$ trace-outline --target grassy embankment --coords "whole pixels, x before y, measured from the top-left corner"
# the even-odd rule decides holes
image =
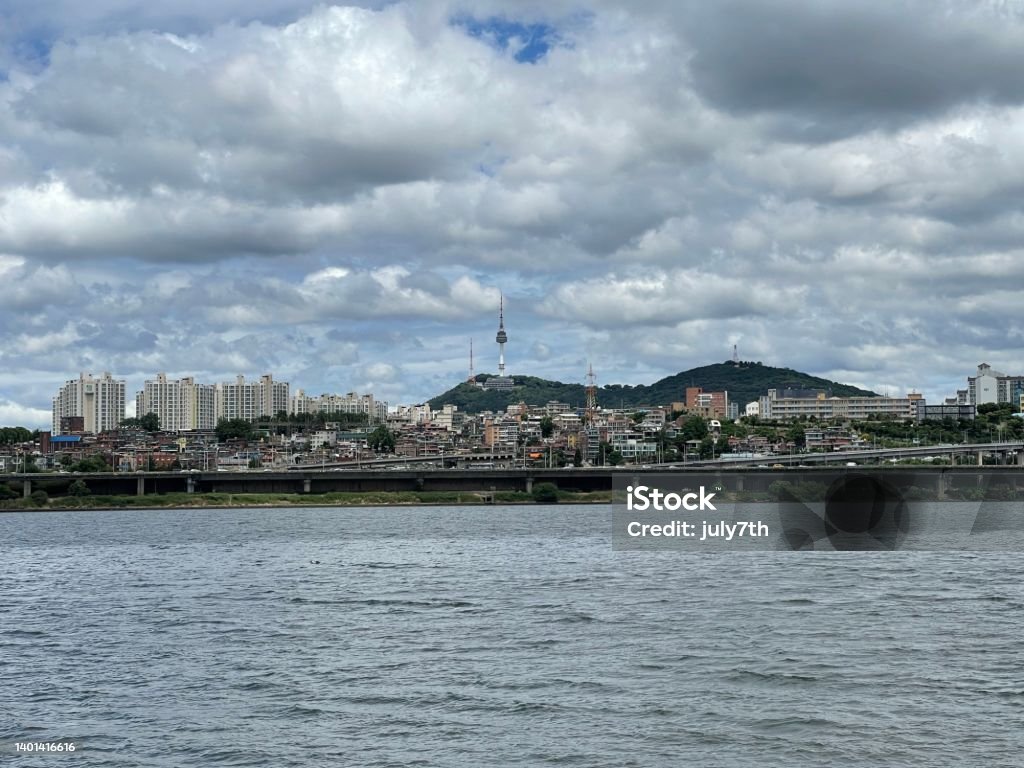
[[[480,493],[474,492],[411,492],[336,492],[320,494],[256,493],[231,494],[227,493],[188,494],[184,493],[151,494],[142,496],[126,495],[98,495],[53,497],[46,499],[16,499],[0,502],[0,511],[63,509],[230,507],[352,506],[489,504],[492,497],[495,504],[520,503],[536,503],[531,493],[513,491]],[[611,501],[611,491],[586,493],[561,491],[557,496],[560,503],[606,503]]]

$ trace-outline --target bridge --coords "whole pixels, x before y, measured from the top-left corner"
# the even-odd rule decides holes
[[[935,457],[964,457],[977,466],[983,466],[985,456],[995,457],[999,464],[1015,463],[1019,466],[1024,466],[1024,440],[1009,442],[956,444],[887,448],[864,449],[818,453],[802,453],[755,457],[732,458],[727,455],[712,461],[687,462],[686,466],[728,466],[745,467],[769,464],[820,466],[853,462],[860,464],[874,464],[903,459]]]
[[[441,491],[456,492],[531,491],[536,483],[551,482],[561,490],[590,491],[611,491],[614,477],[679,472],[712,473],[719,476],[743,475],[745,483],[766,487],[775,480],[818,472],[846,471],[852,462],[860,467],[875,462],[885,471],[940,475],[975,474],[985,456],[995,457],[1001,466],[985,465],[985,472],[994,471],[1024,486],[1024,441],[802,454],[737,459],[728,457],[712,461],[620,467],[542,469],[538,468],[435,468],[404,466],[404,460],[383,460],[392,468],[304,467],[277,470],[104,473],[37,473],[0,475],[0,481],[28,497],[34,489],[44,490],[51,496],[67,495],[72,482],[81,478],[95,495],[141,495],[171,493],[264,493],[317,494],[335,492]],[[970,457],[968,466],[928,465],[901,468],[888,463],[891,459],[954,455]]]

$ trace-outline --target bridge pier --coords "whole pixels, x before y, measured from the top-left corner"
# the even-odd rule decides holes
[[[136,496],[145,496],[145,476],[141,476],[137,478]]]
[[[947,481],[945,472],[939,472],[937,476],[937,499],[942,500],[946,498]]]
[[[191,494],[195,493],[195,480],[193,476],[189,475],[186,479],[186,493]]]
[[[1024,450],[1019,449],[1016,453],[1016,462],[1017,466],[1024,466]]]
[[[977,466],[983,466],[984,463],[983,458],[983,452],[979,450],[977,453]]]
[[[31,494],[32,490],[31,485],[31,480],[27,478],[23,478],[23,498],[28,498]]]
[[[311,479],[307,477],[303,479],[303,493],[307,493],[307,494],[311,492]]]
[[[525,489],[527,493],[532,493],[533,488],[534,478],[532,477],[527,477],[525,483]]]

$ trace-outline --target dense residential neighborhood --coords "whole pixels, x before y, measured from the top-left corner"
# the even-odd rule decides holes
[[[248,383],[243,376],[216,385],[199,383],[192,378],[170,379],[163,373],[145,382],[135,399],[138,416],[125,417],[125,382],[106,373],[99,376],[83,373],[67,382],[53,399],[53,429],[35,432],[11,426],[0,431],[0,472],[58,471],[63,472],[166,470],[251,470],[317,467],[369,466],[382,457],[412,459],[435,466],[592,466],[684,462],[723,456],[767,456],[808,452],[1006,439],[1024,437],[1024,376],[1007,376],[982,363],[962,391],[942,404],[930,405],[913,392],[905,397],[836,397],[826,390],[769,388],[763,396],[740,407],[725,391],[706,391],[700,386],[687,386],[674,401],[638,407],[602,407],[592,396],[583,404],[556,401],[512,404],[502,411],[464,412],[451,403],[434,409],[428,404],[392,406],[365,393],[307,395],[268,374]]]

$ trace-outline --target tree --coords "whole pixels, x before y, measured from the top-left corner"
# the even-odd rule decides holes
[[[147,432],[152,433],[160,431],[160,421],[159,417],[156,413],[150,412],[140,418],[139,421],[140,427]]]
[[[86,457],[75,463],[70,465],[70,469],[75,472],[83,472],[83,473],[108,471],[110,468],[105,459],[101,456],[97,454],[95,455]]]
[[[26,428],[22,427],[2,427],[0,430],[0,445],[10,445],[28,442],[32,437],[32,432]]]
[[[254,434],[254,427],[252,423],[245,419],[229,419],[223,418],[218,420],[216,428],[216,432],[218,439],[222,442],[235,438],[248,440],[252,438]]]
[[[140,429],[149,433],[158,432],[160,429],[160,422],[159,417],[156,413],[150,412],[140,417],[130,417],[121,421],[120,426],[123,428],[129,428]]]
[[[559,491],[555,484],[548,482],[543,482],[535,485],[532,490],[531,495],[535,503],[556,503],[559,498]]]
[[[575,467],[581,467],[583,464],[583,459],[581,451],[578,447],[575,451],[573,459],[573,463]]]
[[[45,506],[47,503],[49,498],[47,492],[42,490],[36,490],[31,493],[29,498],[34,506],[39,507]]]
[[[805,441],[805,432],[804,427],[798,424],[794,424],[786,430],[785,436],[788,441],[798,446],[803,445]]]
[[[9,500],[17,498],[18,493],[12,489],[7,483],[0,483],[0,501]]]
[[[391,453],[395,451],[396,441],[394,434],[384,425],[380,425],[370,433],[367,439],[367,443],[370,448],[376,452],[381,453]]]
[[[706,421],[700,415],[691,415],[685,419],[681,427],[680,432],[685,440],[700,440],[706,437],[708,433],[708,429]]]
[[[541,434],[543,438],[547,438],[551,437],[554,431],[554,420],[549,416],[544,416],[540,421]]]
[[[91,491],[86,483],[82,479],[77,479],[70,484],[68,488],[68,494],[72,496],[81,497],[90,495]]]
[[[709,435],[701,441],[699,452],[700,458],[709,458],[713,456],[716,450],[716,445],[713,439]]]

